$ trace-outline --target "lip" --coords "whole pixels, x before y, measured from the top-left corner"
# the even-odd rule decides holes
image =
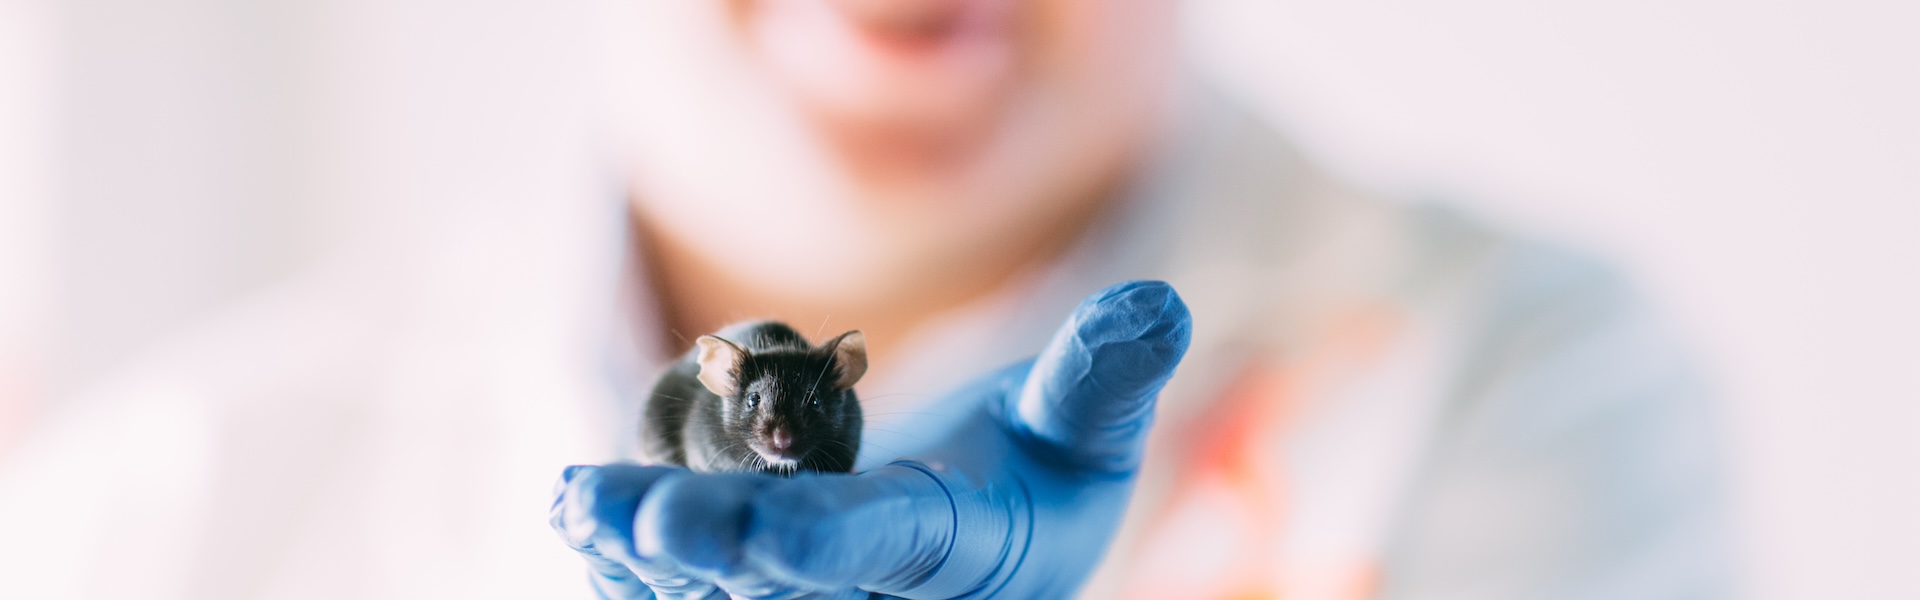
[[[1015,5],[1005,0],[769,0],[755,4],[745,18],[744,31],[761,50],[766,64],[795,90],[827,107],[857,113],[904,104],[938,103],[982,97],[1008,78],[1014,68],[1015,42],[1012,14]]]
[[[935,55],[945,52],[956,52],[958,47],[1002,36],[1008,31],[1008,13],[1012,5],[1004,0],[825,0],[818,2],[794,3],[829,7],[876,51],[907,55]]]

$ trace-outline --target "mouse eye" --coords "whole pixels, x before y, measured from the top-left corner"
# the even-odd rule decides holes
[[[756,392],[751,392],[747,395],[746,402],[746,407],[750,409],[757,406],[761,399],[760,393]]]

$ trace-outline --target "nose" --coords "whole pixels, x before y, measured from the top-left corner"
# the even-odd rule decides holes
[[[777,453],[784,454],[791,450],[793,441],[791,433],[787,427],[781,426],[776,426],[771,430],[768,441],[769,449]]]

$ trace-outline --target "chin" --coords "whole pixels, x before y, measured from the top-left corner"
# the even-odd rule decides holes
[[[636,81],[618,109],[637,210],[655,228],[733,277],[782,294],[884,295],[886,285],[923,288],[945,284],[927,271],[981,269],[1000,253],[1030,251],[1086,208],[1089,197],[1108,189],[1150,133],[1172,53],[1165,3],[1018,2],[1005,0],[938,0],[908,3],[739,0],[727,3],[632,2],[634,31],[619,35],[621,76]],[[894,26],[912,22],[906,35]]]

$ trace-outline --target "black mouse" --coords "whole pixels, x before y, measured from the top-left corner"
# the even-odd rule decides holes
[[[645,463],[686,466],[696,471],[758,471],[784,475],[800,472],[852,472],[863,429],[863,413],[853,387],[867,370],[865,338],[859,330],[849,331],[815,347],[791,327],[776,321],[752,321],[727,326],[714,334],[697,338],[695,346],[663,373],[654,385],[642,411],[640,453]]]

